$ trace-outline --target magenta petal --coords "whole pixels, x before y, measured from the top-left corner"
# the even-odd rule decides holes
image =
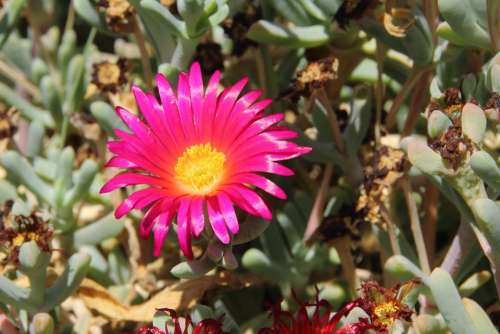
[[[198,129],[204,125],[201,122],[202,113],[204,112],[203,107],[203,103],[204,89],[202,75],[200,66],[198,62],[194,62],[191,67],[189,73],[189,81],[191,102],[191,106],[193,113],[193,120],[195,128],[198,134],[200,129]]]
[[[249,174],[243,174],[237,177],[238,178],[238,182],[243,183],[247,183],[257,187],[278,198],[283,200],[287,198],[286,194],[280,187],[270,180],[260,175],[247,173]]]
[[[112,157],[105,165],[105,167],[112,168],[112,167],[117,168],[136,168],[137,166],[136,164],[122,157],[116,156],[114,157]]]
[[[180,200],[180,203],[177,216],[177,234],[180,247],[185,257],[189,259],[193,259],[193,255],[191,247],[191,238],[190,225],[188,221],[188,214],[190,203],[190,199],[185,198]]]
[[[161,253],[164,243],[169,231],[170,225],[170,217],[168,213],[162,213],[155,219],[154,230],[154,238],[153,243],[154,241],[153,255],[157,257],[161,255]]]
[[[148,188],[140,190],[133,193],[120,204],[115,211],[115,217],[118,219],[125,215],[133,209],[137,208],[141,209],[141,208],[146,206],[159,199],[165,197],[165,194],[157,189],[153,188]],[[137,207],[139,203],[142,207]]]
[[[193,233],[193,235],[197,238],[200,236],[204,229],[205,225],[204,219],[203,205],[205,200],[201,198],[196,198],[192,200],[191,205],[191,225]]]
[[[139,225],[139,234],[142,239],[147,239],[154,225],[155,219],[164,211],[169,210],[164,204],[172,202],[169,200],[161,200],[152,205],[146,213],[142,219]]]
[[[224,244],[229,244],[230,240],[230,237],[224,222],[224,218],[219,210],[218,210],[216,201],[212,198],[207,200],[207,210],[209,218],[210,223],[215,234],[218,239]]]
[[[205,94],[204,105],[204,111],[202,114],[202,119],[201,124],[203,124],[202,130],[201,137],[203,141],[208,140],[212,137],[213,128],[214,128],[213,122],[215,121],[215,117],[217,101],[217,96],[218,94],[217,89],[220,79],[221,74],[220,71],[216,71],[209,80]]]
[[[116,175],[112,178],[101,188],[100,193],[106,193],[114,190],[120,188],[125,187],[129,185],[134,185],[145,184],[161,186],[163,182],[158,178],[140,174],[132,173],[124,173]]]
[[[261,157],[260,158],[256,158],[249,160],[244,161],[239,168],[237,172],[263,172],[275,174],[285,176],[290,176],[294,175],[294,171],[280,164],[270,160],[266,160]]]
[[[190,89],[187,75],[184,73],[180,73],[178,80],[177,102],[181,124],[182,127],[188,141],[194,141],[196,133],[194,128],[193,117],[191,106]]]
[[[251,190],[245,187],[239,185],[235,185],[227,190],[235,193],[236,191],[240,195],[242,199],[255,209],[256,212],[258,212],[259,216],[269,221],[272,217],[272,213],[266,204],[263,200],[258,194]],[[240,203],[235,203],[238,204]]]
[[[233,235],[239,233],[239,225],[238,221],[232,202],[229,198],[225,193],[221,192],[217,197],[220,210],[223,216],[227,226]]]

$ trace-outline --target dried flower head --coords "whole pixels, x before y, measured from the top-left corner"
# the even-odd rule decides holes
[[[13,205],[13,201],[7,201],[1,210],[0,215],[0,241],[7,255],[7,261],[16,264],[18,263],[18,258],[20,247],[25,243],[31,241],[35,241],[41,250],[47,252],[51,251],[50,244],[53,232],[49,227],[48,222],[42,219],[37,212],[33,212],[28,216],[21,215],[13,216],[11,213],[11,209]]]
[[[224,21],[222,26],[225,32],[232,41],[233,43],[232,54],[238,57],[244,54],[244,53],[249,47],[253,47],[258,44],[247,38],[247,34],[252,24],[259,20],[261,17],[259,8],[257,8],[251,4],[248,3],[244,11],[236,13],[233,17]]]
[[[135,9],[132,5],[128,0],[99,0],[97,3],[97,7],[99,11],[104,13],[106,21],[111,30],[115,32],[124,33],[128,33],[133,31],[133,27],[135,18]]]
[[[359,305],[370,317],[371,324],[378,333],[387,333],[396,320],[410,321],[413,310],[405,303],[405,299],[419,283],[417,280],[411,280],[401,285],[397,285],[391,288],[387,288],[381,287],[378,283],[371,281],[363,283],[361,289],[362,296],[358,299]]]
[[[201,68],[204,75],[208,75],[218,70],[223,69],[224,65],[224,58],[221,51],[221,47],[219,44],[211,42],[204,42],[206,43],[201,43],[196,47],[196,51],[194,56],[194,60],[200,63]]]
[[[426,116],[429,116],[432,111],[437,110],[443,111],[446,114],[452,119],[456,119],[460,118],[461,111],[465,103],[462,97],[461,91],[457,88],[447,88],[443,94],[442,97],[432,100],[429,105],[426,112]]]
[[[343,206],[337,214],[326,217],[322,222],[315,233],[314,238],[326,242],[334,240],[338,238],[347,237],[354,241],[359,241],[361,234],[359,227],[360,220],[356,219],[354,208],[350,206]]]
[[[463,134],[461,125],[459,119],[454,119],[453,125],[448,128],[447,131],[442,134],[441,137],[431,143],[430,147],[439,152],[442,158],[455,170],[459,168],[467,159],[473,151],[473,145],[470,139]]]
[[[106,61],[99,63],[93,65],[92,76],[91,82],[102,92],[106,92],[115,93],[127,82],[127,78],[126,74],[127,70],[127,64],[125,59],[120,59],[116,62],[112,62]]]
[[[375,224],[385,224],[385,220],[383,219],[380,204],[387,205],[392,186],[403,176],[406,168],[405,156],[403,151],[386,146],[383,146],[371,156],[372,165],[368,165],[365,169],[365,177],[356,206],[356,212],[362,216],[366,220]]]
[[[328,81],[336,79],[337,77],[339,62],[337,58],[333,57],[327,57],[329,58],[324,58],[309,64],[302,70],[298,72],[295,82],[295,90],[304,94],[309,95],[316,89],[322,88]]]
[[[493,93],[487,101],[484,106],[485,112],[491,112],[489,111],[495,112],[497,120],[500,119],[500,94],[496,93]]]
[[[341,28],[345,28],[351,20],[355,20],[360,18],[365,15],[367,10],[374,5],[378,4],[378,0],[344,0],[342,4],[335,14],[334,18]]]
[[[223,244],[229,244],[233,235],[239,233],[239,224],[234,205],[250,214],[268,220],[272,217],[271,210],[254,188],[258,188],[278,198],[286,198],[284,191],[274,183],[260,174],[264,172],[286,176],[294,174],[281,161],[297,157],[310,151],[309,147],[302,147],[290,141],[296,133],[276,124],[285,118],[283,114],[264,115],[263,111],[271,100],[256,102],[261,93],[257,91],[252,91],[238,98],[247,82],[246,78],[219,94],[218,89],[220,73],[216,72],[210,79],[205,90],[199,64],[195,62],[188,73],[180,73],[177,94],[163,75],[156,76],[161,104],[153,94],[146,94],[135,86],[133,90],[144,120],[120,107],[115,110],[132,132],[114,129],[118,139],[108,142],[108,148],[115,155],[106,166],[128,170],[108,180],[101,190],[102,194],[130,185],[146,185],[147,187],[134,192],[114,211],[118,219],[134,209],[148,208],[140,224],[140,235],[146,239],[152,231],[154,235],[154,254],[159,256],[172,222],[176,220],[179,245],[186,257],[192,258],[191,237],[199,238],[207,226]]]
[[[16,122],[16,118],[18,115],[17,111],[14,107],[8,108],[3,104],[0,103],[0,153],[6,149],[17,130]]]
[[[413,9],[414,3],[410,2],[401,3],[400,1],[392,0],[387,0],[385,6],[385,11],[383,19],[384,26],[387,32],[391,35],[397,37],[402,37],[406,36],[407,31],[413,24],[415,20],[413,13]]]

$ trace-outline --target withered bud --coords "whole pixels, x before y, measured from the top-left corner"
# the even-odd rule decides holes
[[[459,168],[466,159],[473,151],[473,146],[470,139],[463,135],[459,119],[455,119],[453,126],[450,126],[442,136],[430,144],[431,148],[440,153],[441,157],[455,170]]]
[[[17,265],[20,247],[25,243],[31,241],[35,241],[38,246],[43,252],[51,252],[50,244],[53,232],[48,223],[35,210],[28,216],[21,215],[13,216],[11,213],[11,209],[13,205],[13,201],[7,201],[1,210],[0,219],[0,243],[4,245],[7,257],[7,261]]]
[[[127,71],[127,63],[125,59],[120,59],[115,63],[106,61],[99,63],[93,65],[92,76],[91,82],[102,92],[116,93],[122,85],[123,86],[127,81],[126,73]]]
[[[310,93],[316,89],[322,88],[328,81],[336,79],[337,77],[339,62],[337,58],[333,57],[328,57],[308,64],[304,69],[298,72],[295,82],[295,89],[299,92],[305,93],[306,95],[310,95]]]
[[[363,17],[369,8],[377,4],[378,4],[378,0],[344,0],[334,17],[334,20],[338,23],[341,28],[345,28],[351,20],[355,20]]]
[[[222,26],[225,32],[233,43],[232,54],[238,57],[244,54],[244,53],[248,48],[257,46],[257,43],[247,38],[247,34],[250,27],[261,18],[260,12],[261,12],[260,8],[257,8],[251,4],[246,6],[244,11],[237,13],[231,18],[228,19],[223,22]]]
[[[135,8],[131,5],[129,1],[125,0],[101,0],[97,2],[97,9],[105,14],[106,21],[111,30],[121,33],[129,33],[133,31],[133,26],[135,18]]]
[[[407,31],[413,24],[415,20],[413,13],[413,8],[414,4],[410,3],[401,3],[395,0],[386,0],[386,6],[385,11],[383,19],[384,26],[387,32],[391,35],[400,38],[406,36]]]
[[[202,70],[203,74],[208,76],[217,70],[223,69],[224,65],[224,58],[222,54],[221,47],[219,44],[211,42],[204,42],[206,43],[201,43],[196,47],[196,51],[194,56],[194,60],[199,62]]]

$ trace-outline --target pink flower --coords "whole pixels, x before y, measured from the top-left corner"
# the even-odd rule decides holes
[[[272,218],[271,211],[255,188],[260,189],[280,199],[285,199],[286,195],[282,189],[260,173],[267,173],[287,176],[294,175],[290,169],[278,162],[293,158],[309,152],[311,148],[299,146],[288,139],[296,138],[297,134],[285,127],[276,125],[284,118],[283,114],[264,115],[263,111],[272,101],[268,99],[257,102],[261,91],[251,91],[238,98],[248,80],[246,77],[219,94],[217,90],[220,75],[218,71],[212,75],[205,90],[199,64],[194,62],[189,72],[179,74],[177,94],[162,75],[157,76],[160,103],[152,93],[145,93],[133,86],[135,98],[145,120],[119,107],[115,110],[131,131],[114,130],[118,139],[108,142],[108,148],[115,156],[107,163],[107,167],[125,168],[129,170],[115,176],[102,187],[101,194],[130,185],[147,185],[133,193],[119,205],[115,212],[117,219],[134,209],[148,209],[140,224],[140,236],[146,239],[153,230],[154,238],[154,254],[158,257],[173,220],[176,221],[179,244],[186,257],[192,258],[191,236],[198,238],[209,223],[215,235],[222,243],[229,244],[232,236],[238,233],[239,225],[234,206],[238,207],[250,214],[268,220]]]

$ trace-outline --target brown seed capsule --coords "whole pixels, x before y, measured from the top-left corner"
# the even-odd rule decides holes
[[[337,78],[339,62],[337,58],[333,57],[327,57],[329,58],[324,58],[309,64],[302,70],[298,72],[294,85],[297,92],[306,95],[310,95],[314,90],[322,88],[329,81]]]
[[[116,32],[121,33],[129,33],[133,31],[135,22],[135,8],[131,5],[129,1],[125,0],[99,0],[97,3],[97,9],[105,14],[106,21],[110,29]]]
[[[360,18],[364,16],[368,9],[378,4],[379,0],[344,0],[334,17],[334,20],[338,23],[341,28],[345,28],[351,20],[355,20]]]
[[[198,44],[194,57],[194,60],[199,62],[203,73],[208,76],[209,75],[217,70],[223,69],[224,65],[224,58],[221,51],[221,47],[219,44],[211,42],[207,42]]]
[[[454,120],[454,125],[449,127],[445,133],[439,138],[430,144],[431,148],[440,153],[441,157],[455,170],[459,168],[470,154],[473,152],[473,146],[471,140],[463,135],[459,118]]]
[[[260,8],[257,8],[250,3],[242,12],[237,13],[231,18],[224,21],[222,25],[225,32],[233,43],[232,54],[238,57],[243,55],[248,48],[257,46],[257,43],[247,38],[247,34],[251,25],[261,18],[260,12],[261,12]]]
[[[17,126],[16,126],[18,114],[16,109],[14,107],[8,108],[4,105],[0,103],[0,152],[5,151],[10,142],[17,130]]]
[[[403,151],[386,146],[382,146],[378,151],[376,151],[370,159],[371,164],[365,168],[365,179],[360,191],[360,195],[356,204],[356,212],[365,220],[371,223],[385,225],[385,221],[382,216],[381,209],[381,204],[387,205],[388,200],[394,184],[403,176],[407,166]]]
[[[107,92],[116,93],[122,85],[123,86],[127,81],[126,73],[127,69],[127,65],[126,60],[120,59],[115,63],[106,61],[99,63],[93,65],[92,78],[91,82],[102,92]]]
[[[407,31],[413,24],[415,20],[413,13],[413,8],[415,4],[413,1],[407,1],[387,0],[385,10],[383,21],[386,31],[391,35],[400,38],[406,36]]]
[[[13,216],[11,213],[11,209],[13,205],[13,201],[7,201],[0,211],[0,243],[4,245],[7,257],[7,261],[14,264],[18,264],[18,259],[20,247],[25,243],[31,241],[35,241],[38,246],[43,252],[51,252],[50,244],[53,232],[49,227],[48,222],[43,219],[38,213],[34,211],[28,216],[21,215]]]

